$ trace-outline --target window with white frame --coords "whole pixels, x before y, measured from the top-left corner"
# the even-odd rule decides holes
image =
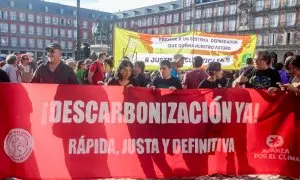
[[[298,5],[297,4],[297,0],[287,0],[287,6],[290,7]]]
[[[254,19],[255,23],[255,29],[259,29],[263,27],[263,17],[255,17],[255,21]]]
[[[270,15],[270,27],[277,27],[279,23],[279,15],[278,14],[276,15]]]
[[[173,21],[174,23],[178,23],[179,21],[179,14],[177,13],[176,12],[173,16]]]
[[[53,32],[53,37],[58,37],[58,29],[57,28],[53,28],[52,31],[53,31],[52,34]]]
[[[6,11],[0,10],[0,19],[2,19],[7,20],[8,18],[8,11]]]
[[[235,31],[236,29],[236,20],[229,20],[228,23],[229,27],[228,25],[228,30],[231,31]]]
[[[142,27],[146,27],[147,25],[147,20],[148,19],[144,18],[142,20]]]
[[[61,41],[60,44],[63,50],[66,48],[66,42],[65,41]]]
[[[1,36],[1,46],[8,46],[9,43],[8,40],[9,42],[8,37],[2,36]]]
[[[23,21],[23,23],[26,19],[25,13],[21,13],[20,11],[19,16],[20,21]]]
[[[26,26],[24,25],[20,25],[20,34],[26,34]]]
[[[73,36],[76,40],[77,36],[77,30],[74,30],[73,32]]]
[[[159,31],[158,28],[153,28],[153,34],[158,34]]]
[[[147,26],[152,26],[152,17],[148,17],[147,20]]]
[[[218,21],[217,24],[217,32],[223,32],[223,21]]]
[[[60,10],[60,14],[64,14],[64,9],[62,7]]]
[[[161,34],[165,34],[165,27],[160,27],[159,30],[160,35]]]
[[[123,21],[123,28],[127,28],[127,21]]]
[[[210,23],[206,23],[205,30],[205,32],[211,32],[211,30],[212,24]]]
[[[43,48],[43,40],[42,39],[38,39],[37,42],[37,47],[39,48]]]
[[[51,41],[49,40],[45,40],[45,45],[46,47],[51,44]]]
[[[195,18],[198,19],[202,18],[201,17],[201,9],[197,9],[199,10],[196,10],[195,14]]]
[[[159,24],[165,24],[165,15],[161,15],[160,17]]]
[[[87,21],[83,21],[83,28],[86,29],[88,28],[88,22]]]
[[[185,25],[184,28],[184,32],[188,32],[191,31],[191,25]]]
[[[270,4],[272,10],[273,9],[279,8],[280,2],[280,0],[270,0]]]
[[[186,11],[185,13],[184,11],[184,19],[186,20],[190,20],[191,18],[191,12],[190,11]]]
[[[262,35],[258,34],[257,37],[257,46],[262,46]]]
[[[32,14],[28,14],[28,21],[32,23],[34,22],[34,15]]]
[[[205,8],[205,13],[206,17],[211,17],[212,15],[212,8],[207,8],[206,10]]]
[[[17,47],[17,38],[15,37],[11,37],[11,46],[13,47]]]
[[[36,17],[37,23],[41,24],[42,22],[42,16],[41,15],[37,15]]]
[[[142,23],[141,19],[138,19],[138,27],[141,27],[142,25]]]
[[[46,5],[44,9],[46,13],[47,12],[49,11],[49,10],[47,6]]]
[[[9,12],[10,14],[10,20],[17,20],[17,13],[15,11],[11,11]]]
[[[15,24],[10,24],[10,32],[14,34],[17,33],[17,25]]]
[[[66,26],[66,19],[64,18],[60,18],[60,25],[62,26]]]
[[[158,21],[159,17],[158,16],[154,16],[153,19],[153,25],[158,25],[159,24]]]
[[[50,27],[46,27],[45,30],[45,35],[47,36],[51,36],[52,32],[51,34],[51,28]]]
[[[31,39],[33,38],[29,39],[29,46],[30,48],[34,48],[35,46],[35,39]]]
[[[185,0],[185,4],[184,2],[186,8],[187,7],[188,7],[192,5],[192,0]]]
[[[73,26],[76,27],[77,27],[77,20],[73,20]]]
[[[257,0],[255,4],[255,10],[258,11],[262,11],[264,8],[264,0]]]
[[[229,14],[231,15],[236,14],[236,10],[237,8],[236,4],[233,4],[229,6]]]
[[[130,23],[130,28],[133,28],[135,23],[134,20],[131,20]]]
[[[49,16],[45,16],[45,24],[51,24],[51,17]]]
[[[201,24],[199,23],[200,24],[195,24],[194,26],[194,30],[201,31]]]
[[[67,21],[67,26],[72,27],[72,21],[73,20],[69,19]]]
[[[69,50],[73,49],[73,45],[72,41],[68,41],[68,48]]]
[[[31,10],[32,10],[32,4],[30,2],[28,5],[28,9]]]
[[[27,38],[20,38],[20,46],[22,47],[26,47],[26,42],[27,44],[26,39]]]
[[[37,28],[37,34],[38,36],[42,36],[43,34],[43,27],[39,26]]]
[[[296,13],[287,13],[286,18],[286,25],[289,26],[294,26],[296,21]]]
[[[172,14],[168,14],[166,17],[166,20],[167,24],[173,23],[172,22]]]
[[[152,28],[148,28],[147,30],[147,34],[152,34]]]
[[[177,34],[179,31],[178,26],[173,26],[172,28],[172,32],[170,33],[174,34]]]
[[[83,39],[87,40],[88,38],[88,32],[83,32]]]
[[[224,7],[223,6],[219,6],[217,12],[217,16],[223,16],[224,12]]]
[[[6,23],[0,23],[0,28],[2,33],[7,33],[8,31],[8,24]]]
[[[34,30],[34,26],[29,26],[28,29],[28,34],[30,35],[34,35],[35,34]]]
[[[168,27],[166,27],[166,34],[172,34],[172,27],[170,26]]]
[[[56,25],[60,24],[59,23],[58,17],[52,17],[52,24]]]
[[[67,32],[68,34],[68,38],[72,38],[72,30],[68,30]]]

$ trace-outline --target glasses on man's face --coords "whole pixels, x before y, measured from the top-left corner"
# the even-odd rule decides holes
[[[26,58],[22,60],[26,61],[30,61],[29,60],[28,58]]]

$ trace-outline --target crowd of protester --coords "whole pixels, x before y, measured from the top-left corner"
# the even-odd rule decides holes
[[[59,44],[53,43],[46,48],[48,60],[45,62],[39,61],[35,64],[30,54],[23,54],[15,53],[7,56],[6,61],[0,63],[0,82],[25,83],[43,83],[97,85],[109,85],[129,87],[167,88],[171,90],[182,89],[188,89],[207,88],[211,89],[218,88],[243,88],[266,89],[271,95],[281,90],[294,92],[296,95],[300,95],[299,89],[300,87],[300,55],[295,55],[291,52],[286,52],[282,60],[278,62],[278,57],[275,52],[261,51],[256,52],[254,58],[248,58],[246,61],[246,66],[237,71],[223,71],[220,62],[210,62],[204,69],[203,64],[203,60],[201,56],[197,56],[193,58],[193,69],[188,71],[182,71],[186,59],[183,55],[179,54],[174,55],[172,62],[163,59],[159,64],[159,70],[155,71],[145,71],[145,64],[141,61],[131,62],[127,56],[122,58],[118,67],[114,70],[114,62],[113,57],[109,57],[104,53],[100,53],[96,62],[89,59],[77,61],[70,59],[65,61],[61,59],[62,53],[62,49]]]

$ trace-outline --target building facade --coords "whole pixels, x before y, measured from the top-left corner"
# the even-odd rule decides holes
[[[37,57],[43,57],[45,54],[45,47],[54,42],[61,44],[63,51],[63,56],[69,57],[73,57],[76,46],[77,31],[76,28],[77,24],[76,15],[76,7],[68,6],[56,3],[52,3],[41,0],[1,0],[0,7],[0,54],[8,54],[14,52],[19,52],[23,53],[28,52],[32,52]],[[98,11],[85,9],[81,8],[80,13],[80,25],[81,41],[87,43],[94,44],[94,40],[92,34],[92,28],[96,23],[96,17],[100,15],[108,19],[113,19],[113,14]],[[105,43],[112,47],[112,25],[108,27],[110,32]]]
[[[145,33],[164,34],[184,32],[192,30],[202,31],[212,33],[234,34],[239,35],[256,33],[258,36],[257,49],[275,51],[281,59],[285,51],[292,51],[296,53],[300,53],[300,0],[178,0],[167,3],[121,12],[116,14],[119,18],[117,25],[124,28]],[[156,19],[159,19],[158,24]],[[174,4],[176,8],[174,10]]]

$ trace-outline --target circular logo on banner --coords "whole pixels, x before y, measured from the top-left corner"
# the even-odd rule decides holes
[[[6,137],[4,141],[4,149],[6,153],[11,159],[13,161],[17,163],[21,163],[26,161],[29,157],[31,154],[33,149],[34,143],[33,139],[29,132],[23,129],[16,128],[11,130],[10,131]]]
[[[271,135],[269,136],[268,136],[266,140],[266,144],[271,148],[276,148],[280,147],[284,144],[284,140],[282,136],[276,135]]]

